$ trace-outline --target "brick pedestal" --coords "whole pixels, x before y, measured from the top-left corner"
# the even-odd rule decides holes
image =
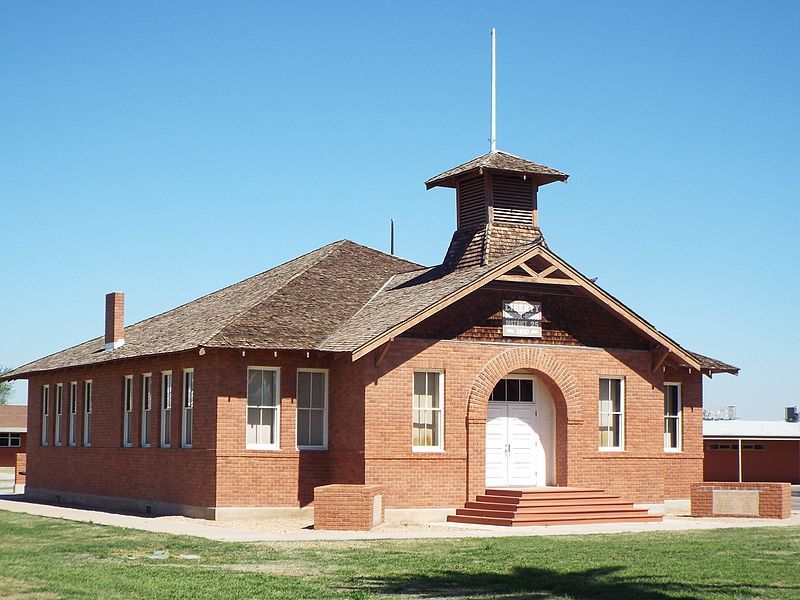
[[[791,487],[788,483],[744,482],[704,482],[691,484],[691,513],[693,517],[712,517],[725,516],[783,519],[791,517]]]
[[[382,487],[375,485],[332,484],[314,488],[314,529],[319,530],[368,530],[383,522],[384,515]]]

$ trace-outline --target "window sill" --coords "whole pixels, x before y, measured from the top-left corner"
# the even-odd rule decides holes
[[[438,447],[412,447],[412,452],[417,453],[443,453],[445,449]]]
[[[683,452],[681,448],[664,448],[664,452],[666,453],[675,454],[680,454]]]
[[[607,452],[612,453],[619,453],[624,452],[624,448],[622,447],[599,447],[597,452],[603,452],[603,453]]]
[[[325,446],[298,446],[296,449],[299,451],[318,451],[316,452],[323,451],[327,451],[329,447]]]
[[[246,450],[258,450],[279,451],[280,447],[275,445],[255,444],[246,445]]]

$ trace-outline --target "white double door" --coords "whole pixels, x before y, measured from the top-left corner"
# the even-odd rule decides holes
[[[489,401],[488,408],[486,435],[486,487],[509,487],[544,486],[546,477],[545,456],[536,429],[538,412],[536,402],[505,402]]]

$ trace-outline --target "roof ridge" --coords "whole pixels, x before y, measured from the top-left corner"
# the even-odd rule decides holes
[[[261,297],[256,301],[240,311],[237,312],[214,332],[201,341],[200,345],[207,343],[216,336],[237,319],[268,299],[284,288],[299,276],[307,272],[311,267],[316,265],[329,256],[336,249],[342,246],[347,240],[343,239],[318,248],[263,272],[253,276],[256,277],[312,254],[327,248],[316,260],[310,263],[286,280],[282,285],[278,286],[270,293]],[[251,277],[240,282],[248,281]],[[228,288],[227,287],[217,291],[221,291]]]
[[[353,319],[371,303],[389,284],[398,274],[393,274],[387,279],[375,293],[354,313],[346,320],[341,323],[339,327],[335,330],[320,343],[318,344],[318,348],[323,348],[329,339],[338,333],[345,324],[350,322]]]

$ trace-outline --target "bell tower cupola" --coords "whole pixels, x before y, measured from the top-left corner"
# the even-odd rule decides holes
[[[456,192],[457,227],[442,265],[449,270],[457,268],[487,264],[521,246],[543,239],[538,223],[538,187],[557,181],[566,182],[568,175],[549,167],[534,163],[508,153],[495,150],[433,177],[426,182],[427,190],[437,186],[454,188]]]

